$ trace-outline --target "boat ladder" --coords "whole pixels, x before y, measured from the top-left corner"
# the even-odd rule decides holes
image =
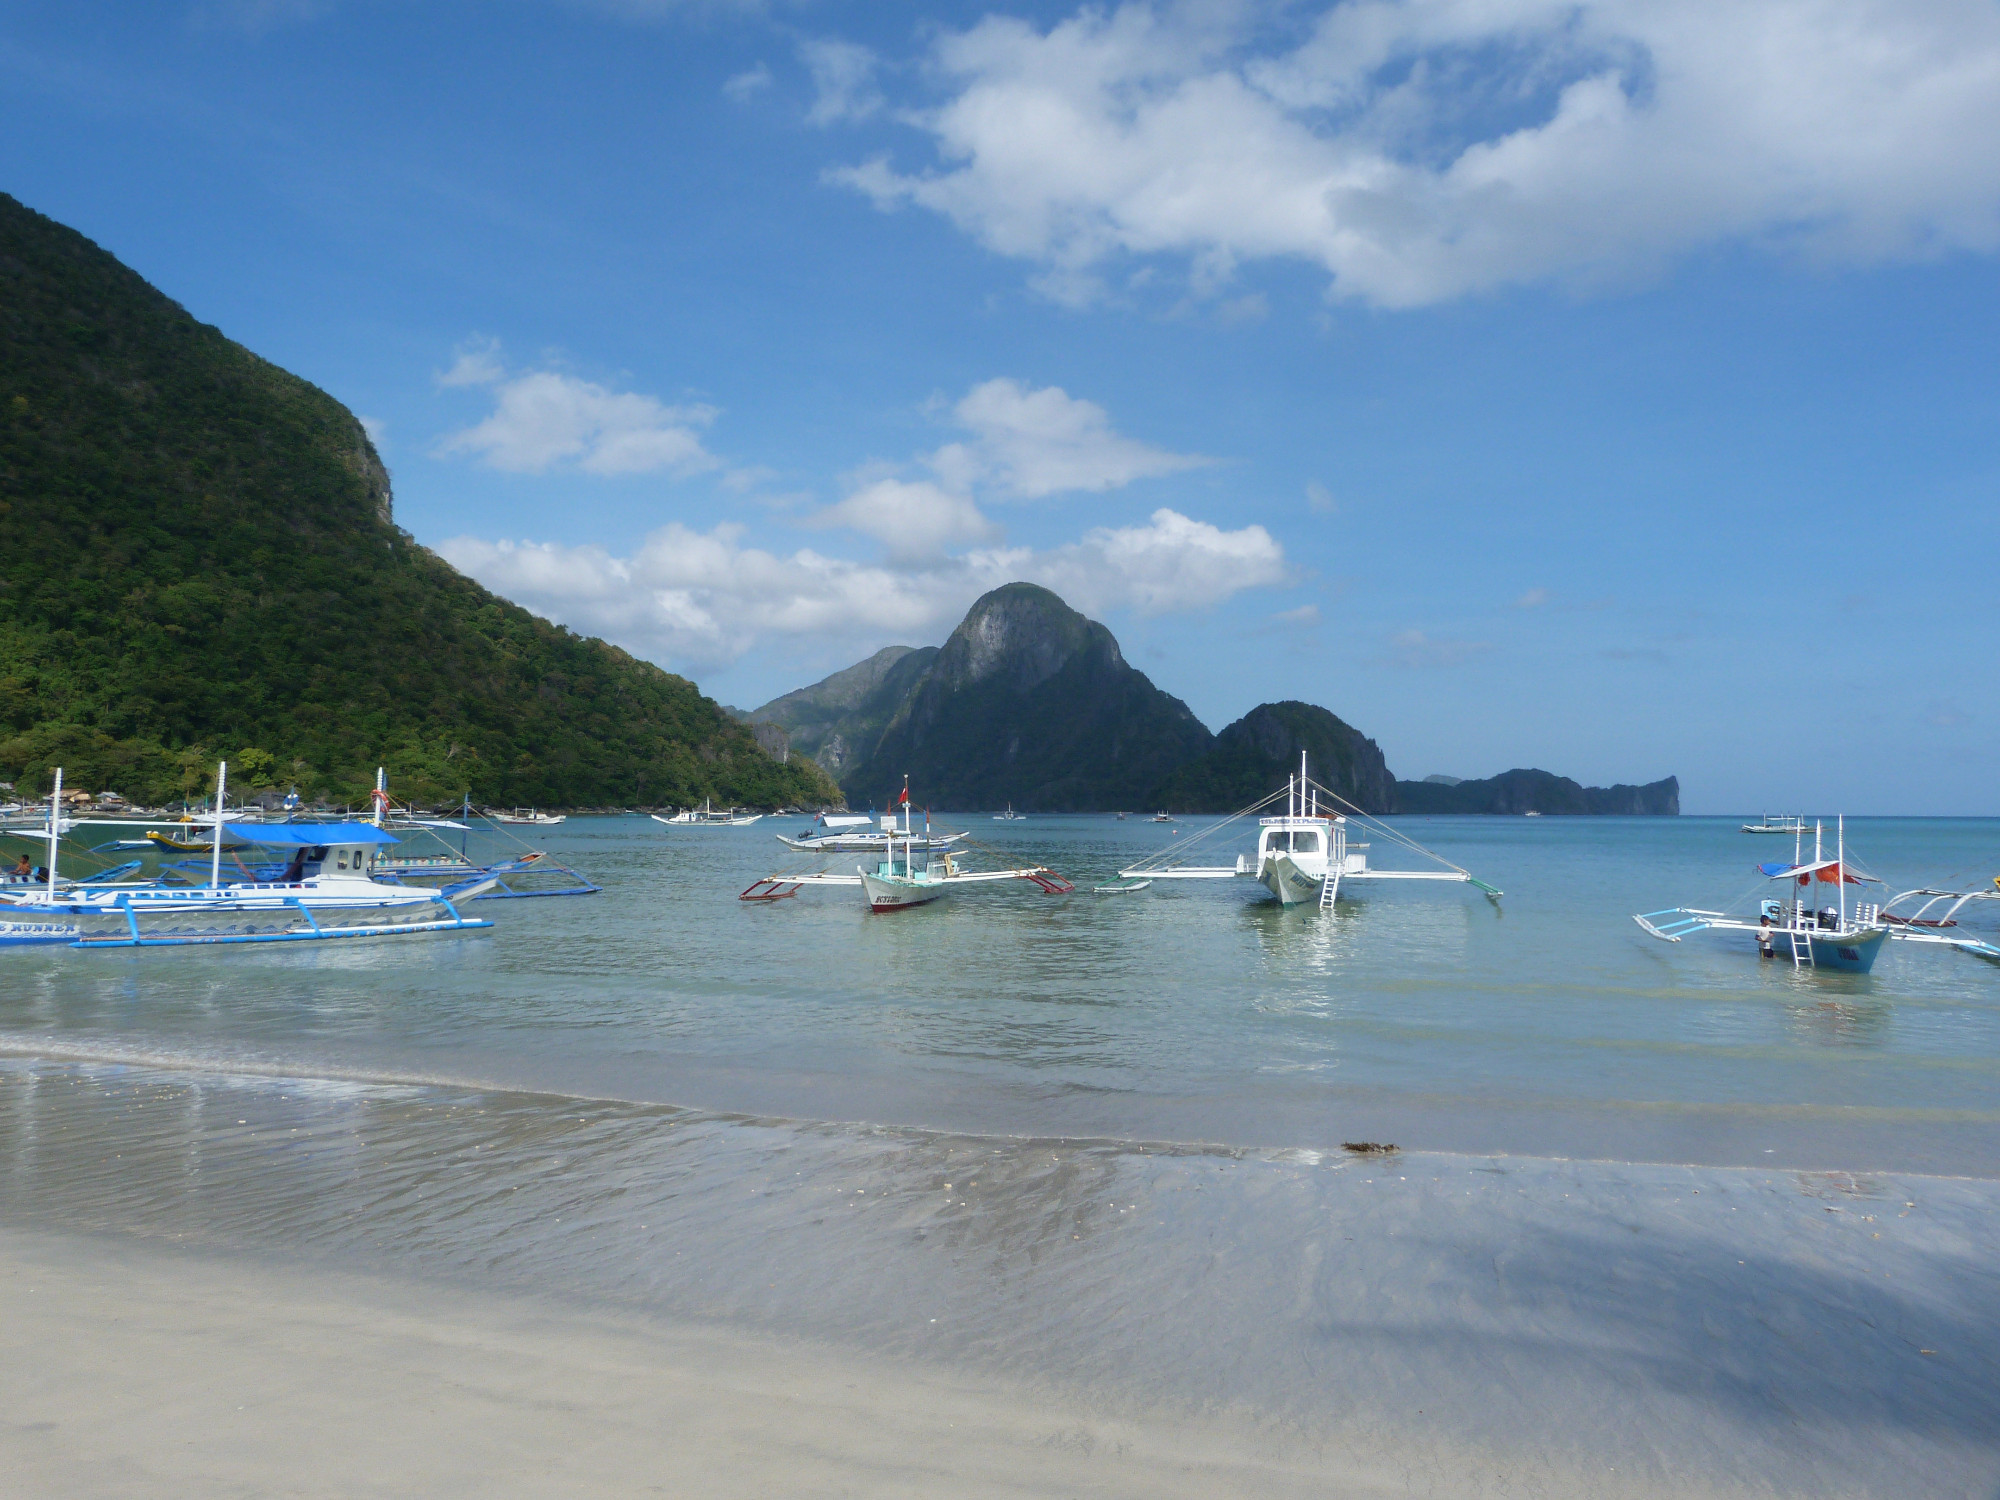
[[[1804,916],[1802,912],[1795,915],[1790,931],[1793,958],[1795,967],[1810,967],[1815,965],[1811,942],[1810,929],[1803,926]]]
[[[1321,911],[1333,910],[1335,904],[1340,877],[1337,870],[1328,874],[1323,882],[1318,904]]]

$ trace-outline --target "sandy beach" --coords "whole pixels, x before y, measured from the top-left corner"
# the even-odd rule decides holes
[[[727,1277],[767,1311],[733,1319],[681,1319],[662,1312],[115,1233],[0,1232],[0,1460],[17,1495],[673,1495],[1544,1496],[1905,1495],[1989,1497],[2000,1474],[1994,1323],[2000,1288],[1983,1247],[2000,1186],[1981,1181],[1422,1156],[1349,1164],[1131,1158],[1104,1223],[1058,1237],[1036,1229],[1035,1267],[1004,1271],[991,1243],[1024,1228],[1022,1194],[1000,1184],[982,1230],[944,1248],[907,1196],[879,1186],[834,1232],[866,1235],[871,1219],[910,1248],[903,1257],[802,1272],[828,1231],[750,1231],[704,1257],[701,1278]],[[757,1328],[814,1288],[850,1316],[877,1299],[914,1300],[920,1264],[944,1254],[958,1270],[956,1310],[976,1332],[956,1341],[916,1314],[898,1352]],[[1267,1178],[1254,1192],[1317,1193],[1302,1240],[1231,1242],[1219,1226],[1239,1216],[1227,1176],[1246,1169]],[[1140,1223],[1178,1194],[1196,1215],[1162,1240]],[[1128,1286],[1094,1306],[1093,1283]]]
[[[1246,1430],[1096,1419],[986,1383],[685,1325],[624,1322],[549,1305],[373,1276],[291,1273],[143,1242],[0,1232],[0,1405],[0,1462],[7,1494],[59,1496],[635,1496],[1028,1496],[1373,1496],[1405,1493],[1393,1476],[1364,1473]]]

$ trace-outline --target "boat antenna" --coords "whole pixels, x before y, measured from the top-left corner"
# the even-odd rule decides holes
[[[49,849],[47,871],[47,888],[49,899],[53,901],[57,878],[57,864],[59,817],[63,780],[63,767],[57,766],[51,798],[49,829]]]
[[[220,886],[220,860],[224,834],[223,815],[226,793],[226,760],[218,763],[218,775],[214,822],[212,826],[212,857],[211,888]]]

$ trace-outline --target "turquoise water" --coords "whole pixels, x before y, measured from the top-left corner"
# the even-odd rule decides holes
[[[810,866],[773,842],[791,820],[734,828],[667,828],[644,818],[574,819],[537,840],[605,886],[591,898],[480,904],[501,925],[485,936],[298,948],[6,954],[0,1048],[21,1055],[311,1076],[465,1084],[784,1117],[976,1131],[1317,1148],[1362,1138],[1418,1147],[1684,1161],[1993,1173],[2000,1169],[2000,968],[1955,952],[1892,944],[1871,976],[1802,973],[1756,959],[1747,938],[1696,937],[1672,946],[1644,936],[1629,915],[1675,905],[1742,906],[1767,893],[1751,864],[1790,853],[1788,841],[1740,834],[1736,819],[1407,819],[1400,826],[1507,893],[1497,905],[1456,884],[1355,887],[1334,912],[1278,908],[1251,880],[1166,884],[1126,897],[1091,894],[1123,864],[1170,842],[1167,828],[1100,817],[1039,817],[1011,825],[942,816],[1006,859],[1049,863],[1078,882],[1067,898],[1011,883],[962,890],[935,907],[875,917],[852,888],[830,887],[764,906],[734,899],[757,875]],[[1853,820],[1849,844],[1891,892],[1919,884],[1985,884],[2000,867],[2000,821]]]
[[[1598,1493],[1574,1474],[1650,1474],[1668,1492],[1989,1493],[2000,1466],[2000,1292],[1988,1249],[2000,1186],[2000,968],[1960,954],[1892,944],[1870,976],[1801,973],[1757,958],[1748,938],[1660,944],[1630,922],[1633,911],[1754,902],[1753,861],[1790,852],[1721,820],[1409,819],[1404,827],[1507,893],[1498,905],[1461,885],[1371,886],[1333,911],[1281,910],[1250,880],[1089,891],[1173,834],[1101,817],[966,822],[1000,860],[1049,862],[1079,884],[1063,898],[1010,882],[879,917],[848,887],[752,906],[736,893],[789,862],[764,823],[732,830],[614,819],[574,819],[541,840],[605,886],[595,897],[481,904],[500,925],[483,935],[320,946],[0,954],[0,1223],[457,1281],[647,1316],[701,1320],[1043,1386],[1079,1410],[1229,1413],[1409,1472],[1414,1493]],[[1859,821],[1850,843],[1891,886],[1986,882],[2000,865],[2000,822]],[[1350,1155],[1345,1141],[1394,1143],[1396,1155]]]

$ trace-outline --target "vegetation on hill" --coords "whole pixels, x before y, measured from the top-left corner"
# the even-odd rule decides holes
[[[917,677],[875,742],[840,778],[850,803],[884,805],[910,775],[913,798],[928,805],[963,809],[998,808],[1009,802],[1022,810],[1081,811],[1132,808],[1174,767],[1206,750],[1213,737],[1182,702],[1161,691],[1125,661],[1112,634],[1039,586],[1015,582],[984,595]]]
[[[1393,811],[1397,785],[1377,744],[1322,707],[1296,701],[1263,704],[1222,730],[1207,753],[1172,772],[1147,799],[1147,804],[1182,812],[1211,813],[1234,812],[1281,788],[1298,770],[1301,750],[1307,754],[1309,776],[1367,813]]]
[[[306,796],[358,799],[385,763],[399,796],[544,805],[816,802],[836,791],[810,761],[775,762],[693,685],[598,640],[579,637],[487,592],[393,526],[388,475],[356,418],[331,397],[204,326],[95,244],[0,193],[0,776],[34,792],[60,762],[71,784],[151,800],[203,795],[218,757],[232,761],[232,787],[297,786]]]
[[[1491,778],[1443,784],[1434,781],[1396,783],[1397,810],[1408,813],[1522,814],[1534,812],[1546,815],[1622,815],[1677,816],[1679,812],[1678,780],[1675,776],[1641,786],[1619,784],[1609,788],[1592,788],[1539,769],[1514,769]]]
[[[889,646],[860,663],[836,673],[811,686],[781,696],[746,716],[752,721],[781,725],[788,733],[791,750],[808,756],[836,779],[850,769],[857,755],[866,756],[879,741],[883,731],[939,652],[938,647]]]

